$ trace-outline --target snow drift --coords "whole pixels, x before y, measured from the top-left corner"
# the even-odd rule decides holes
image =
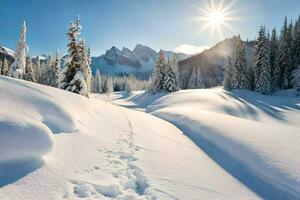
[[[177,126],[203,150],[221,166],[227,171],[258,194],[267,199],[297,199],[300,195],[300,162],[299,158],[300,152],[300,147],[299,143],[300,139],[300,98],[290,95],[289,91],[283,91],[273,96],[265,96],[249,91],[238,91],[228,92],[218,88],[217,89],[187,90],[165,95],[156,95],[140,93],[137,94],[126,101],[116,100],[115,103],[122,104],[128,107],[134,107],[145,106],[146,111],[170,122]],[[152,98],[152,102],[148,101]]]
[[[32,83],[0,76],[0,81],[0,108],[1,106],[0,115],[0,162],[10,161],[31,158],[38,158],[48,153],[51,149],[53,144],[52,133],[71,132],[76,129],[75,122],[71,116],[71,112],[64,107],[63,102],[59,102],[55,97],[43,92],[48,87],[35,84],[35,87],[31,87]]]

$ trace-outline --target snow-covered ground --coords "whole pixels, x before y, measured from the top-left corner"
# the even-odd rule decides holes
[[[211,158],[229,173],[257,194],[266,199],[300,199],[300,98],[292,95],[290,91],[282,91],[272,96],[265,96],[249,91],[237,91],[227,92],[220,88],[215,89],[187,90],[169,94],[160,94],[154,95],[141,92],[136,92],[132,97],[127,97],[122,93],[115,93],[111,98],[113,103],[136,109],[145,111],[168,121],[180,128],[187,136]]]
[[[176,127],[165,121],[146,113],[116,106],[96,98],[87,98],[65,91],[20,80],[0,76],[0,200],[27,200],[92,199],[198,199],[260,199],[257,195],[221,167],[201,150]]]

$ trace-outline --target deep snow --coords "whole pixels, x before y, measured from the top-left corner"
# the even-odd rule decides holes
[[[265,96],[249,91],[237,91],[227,92],[220,88],[215,89],[187,90],[169,94],[159,94],[153,95],[149,93],[137,92],[132,96],[125,99],[123,93],[116,93],[111,99],[113,103],[140,110],[143,110],[168,121],[174,124],[179,128],[190,138],[208,155],[229,173],[259,195],[267,199],[300,199],[300,161],[299,157],[300,153],[300,98],[292,96],[291,91],[283,91],[279,92],[273,96]]]
[[[95,98],[87,98],[65,91],[20,80],[4,77],[0,77],[0,103],[1,107],[0,140],[1,144],[6,144],[6,141],[11,141],[5,147],[1,146],[0,179],[0,200],[81,199],[213,199],[259,199],[259,197],[222,168],[201,150],[177,128],[169,123],[154,116],[145,113],[116,106]],[[25,146],[29,151],[24,151]]]

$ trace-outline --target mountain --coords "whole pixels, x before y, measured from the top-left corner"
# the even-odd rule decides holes
[[[5,57],[11,64],[14,60],[14,51],[6,47],[2,46],[0,46],[0,61],[3,61]]]
[[[209,49],[205,50],[200,53],[182,60],[178,62],[181,78],[183,89],[188,88],[188,81],[192,71],[193,67],[201,68],[200,70],[205,87],[211,87],[216,86],[221,84],[223,80],[223,66],[225,61],[227,57],[233,57],[236,47],[238,41],[238,37],[234,36],[234,37],[224,40]],[[249,67],[253,64],[251,62],[253,57],[253,53],[254,41],[247,42],[244,42],[246,46],[246,51],[248,59],[248,65]]]
[[[138,43],[132,51],[124,46],[121,50],[114,46],[111,49],[107,50],[105,54],[97,57],[92,57],[92,62],[91,67],[94,74],[98,67],[101,73],[106,73],[115,75],[118,74],[129,74],[133,73],[146,76],[149,76],[153,70],[155,62],[158,56],[158,52],[149,47],[139,44]],[[182,53],[177,53],[170,51],[163,51],[165,55],[166,59],[171,59],[174,53],[176,56],[177,60],[181,60],[187,58],[187,55]]]

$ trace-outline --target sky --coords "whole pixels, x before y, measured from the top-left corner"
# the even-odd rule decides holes
[[[156,50],[162,49],[193,54],[214,45],[223,39],[230,36],[240,34],[243,39],[254,39],[260,26],[265,25],[269,30],[274,27],[281,28],[284,17],[288,16],[289,20],[298,18],[300,11],[300,0],[223,0],[223,8],[229,7],[226,13],[233,21],[226,22],[230,27],[220,26],[223,36],[221,37],[217,28],[212,28],[210,21],[202,19],[211,6],[212,0],[0,0],[0,45],[15,49],[22,21],[26,19],[27,29],[28,54],[32,56],[43,54],[54,53],[58,48],[62,54],[66,52],[67,39],[66,32],[69,24],[79,14],[83,29],[81,35],[91,49],[91,55],[96,56],[103,54],[114,45],[119,48],[126,47],[132,49],[138,44],[146,45]],[[219,5],[222,0],[213,0],[214,5]]]

